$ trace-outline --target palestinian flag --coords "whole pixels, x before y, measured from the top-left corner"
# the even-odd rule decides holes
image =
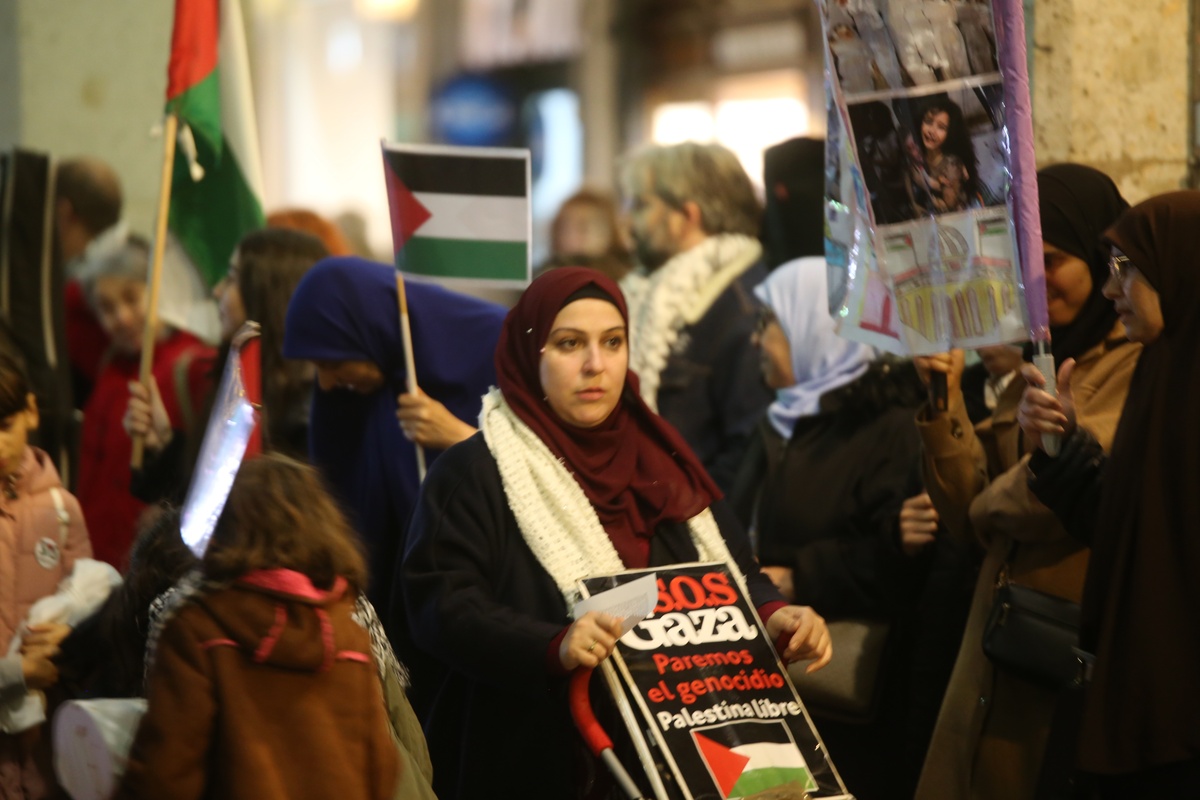
[[[804,798],[818,787],[800,751],[783,722],[741,722],[692,731],[692,737],[723,799],[750,798],[769,790],[771,799]]]
[[[169,219],[170,227],[208,285],[213,286],[225,276],[231,254],[243,234],[265,225],[261,168],[243,25],[238,0],[176,0],[171,54],[168,71],[167,110],[178,115],[181,130],[176,150]]]
[[[439,278],[457,278],[525,285],[530,279],[530,173],[528,151],[488,148],[400,146],[383,144],[384,169],[390,209],[396,267],[404,272]]]

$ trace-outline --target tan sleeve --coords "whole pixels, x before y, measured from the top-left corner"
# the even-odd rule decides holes
[[[1049,542],[1068,537],[1067,532],[1053,512],[1039,501],[1029,488],[1030,474],[1028,470],[1030,455],[1025,455],[1017,464],[994,479],[970,504],[969,517],[974,530],[983,532],[989,540],[998,533],[1017,541]]]
[[[1015,540],[1023,542],[1051,542],[1067,537],[1068,533],[1053,512],[1035,497],[1029,487],[1030,474],[1028,467],[1030,456],[1026,455],[1012,468],[996,478],[976,499],[970,508],[970,520],[976,530],[1005,534]],[[1094,435],[1106,452],[1111,444],[1140,351],[1138,347],[1123,346],[1107,354],[1085,378],[1076,391],[1077,423]]]
[[[1127,345],[1118,348],[1107,355],[1101,365],[1084,380],[1076,391],[1077,423],[1093,435],[1105,452],[1109,451],[1141,351],[1140,345]]]
[[[952,536],[961,540],[974,539],[968,516],[968,510],[973,500],[988,484],[986,456],[963,407],[959,407],[935,416],[930,416],[928,406],[924,406],[918,413],[916,423],[924,444],[923,463],[924,485],[941,519],[943,525]]]

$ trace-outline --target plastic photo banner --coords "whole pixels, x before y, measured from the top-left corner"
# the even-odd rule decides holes
[[[757,614],[725,564],[688,564],[586,579],[581,585],[584,598],[657,572],[658,602],[652,614],[622,636],[612,657],[641,723],[630,735],[636,737],[649,730],[654,763],[641,765],[661,776],[670,796],[687,799],[768,797],[778,800],[849,797]]]
[[[1025,340],[1029,335],[1011,210],[1012,186],[1008,132],[990,0],[817,0],[824,26],[828,124],[826,155],[826,254],[830,270],[830,306],[843,336],[899,354],[923,354]]]
[[[248,396],[243,379],[240,353],[236,348],[231,350],[214,403],[187,496],[181,512],[181,533],[184,541],[198,558],[202,558],[218,520],[223,510],[257,424],[257,414]]]

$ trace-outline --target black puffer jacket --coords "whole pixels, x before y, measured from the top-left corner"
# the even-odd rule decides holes
[[[916,476],[921,442],[912,421],[913,410],[923,398],[923,389],[911,363],[887,359],[877,360],[861,378],[822,397],[820,413],[798,420],[792,438],[786,442],[763,417],[729,499],[741,519],[754,533],[761,563],[793,568],[797,603],[811,605],[828,618],[889,615],[905,561],[898,548],[898,513],[904,500],[920,491]]]

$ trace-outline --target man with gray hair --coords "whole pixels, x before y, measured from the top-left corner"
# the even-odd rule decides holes
[[[720,487],[729,491],[754,427],[772,398],[759,373],[758,356],[752,341],[759,306],[751,291],[766,275],[758,234],[761,210],[750,180],[732,152],[716,144],[685,143],[671,146],[651,146],[632,155],[622,166],[621,183],[639,267],[621,283],[630,307],[630,367],[639,375],[642,398],[681,432]]]

